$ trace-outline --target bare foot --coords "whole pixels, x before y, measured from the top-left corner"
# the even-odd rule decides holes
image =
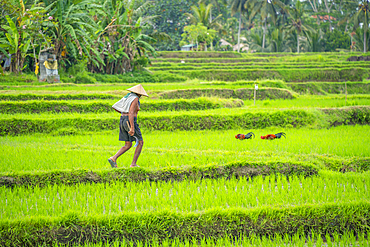
[[[133,164],[129,166],[131,167],[139,167],[139,166],[135,164],[133,165]]]

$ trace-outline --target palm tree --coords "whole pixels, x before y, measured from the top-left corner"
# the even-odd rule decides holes
[[[213,6],[212,4],[208,4],[207,6],[203,3],[199,3],[199,8],[195,6],[192,6],[191,8],[194,14],[186,13],[184,15],[190,18],[190,22],[193,24],[197,25],[198,23],[202,23],[203,25],[209,29],[213,29],[218,30],[222,29],[222,25],[219,22],[222,16],[222,14],[218,15],[216,18],[212,18],[211,15],[211,10]]]
[[[275,1],[267,0],[251,0],[251,8],[252,10],[250,16],[250,20],[251,20],[255,17],[257,13],[260,13],[261,19],[262,19],[264,23],[263,31],[262,52],[265,47],[266,34],[267,30],[267,17],[270,16],[273,23],[276,23],[277,10],[277,6]]]
[[[361,21],[363,25],[362,29],[363,28],[363,51],[364,53],[367,51],[368,47],[366,47],[366,35],[368,31],[370,10],[369,0],[363,0],[358,6],[358,10],[349,21],[354,23],[354,29],[357,29],[358,26]]]
[[[308,41],[311,52],[323,52],[324,50],[324,44],[323,46],[324,40],[323,36],[321,33],[321,29],[320,32],[310,33],[309,36]]]
[[[219,0],[210,0],[209,2],[214,6],[216,6],[219,12],[220,14],[221,12],[221,10],[220,5],[218,1]],[[199,0],[199,2],[197,3],[202,4],[202,3],[205,4],[209,1],[207,0]],[[212,7],[210,10],[210,22],[212,22]],[[222,2],[225,6],[227,4],[227,0],[222,0]]]
[[[287,51],[284,49],[284,45],[286,37],[285,31],[281,28],[277,28],[272,31],[271,36],[270,45],[269,50],[272,52],[282,52]]]
[[[364,48],[362,47],[367,47],[367,49],[370,45],[370,32],[365,33],[365,29],[363,28],[357,28],[354,35],[353,36],[353,41],[355,45],[355,50],[361,51]],[[365,35],[365,39],[363,38]],[[365,40],[365,44],[364,42]]]
[[[297,52],[298,54],[300,50],[299,45],[300,42],[299,37],[302,32],[309,40],[309,34],[310,32],[314,33],[316,32],[313,28],[309,26],[304,24],[302,20],[303,18],[304,10],[302,5],[300,1],[297,1],[295,6],[294,8],[286,9],[288,14],[290,18],[291,23],[287,24],[285,28],[288,32],[289,33],[294,33],[295,31],[297,38]]]
[[[247,8],[246,3],[247,5],[248,0],[231,0],[231,15],[234,15],[235,13],[239,13],[239,21],[238,38],[238,53],[240,50],[240,42],[241,24],[242,14],[248,11]]]
[[[262,51],[262,44],[261,33],[261,29],[253,29],[249,31],[248,30],[248,35],[246,35],[247,39],[247,44],[249,45],[249,49],[252,50],[254,50],[258,52]]]

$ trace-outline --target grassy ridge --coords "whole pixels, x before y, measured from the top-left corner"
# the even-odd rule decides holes
[[[370,107],[362,106],[364,107],[347,107],[335,109],[323,109],[319,111],[309,111],[304,109],[294,110],[287,110],[263,112],[248,112],[240,114],[225,114],[219,115],[215,114],[193,113],[163,114],[152,114],[140,117],[140,122],[141,128],[148,130],[214,130],[244,128],[250,129],[265,128],[270,126],[287,127],[299,127],[311,125],[328,126],[333,126],[351,124],[370,124]],[[95,131],[115,129],[118,125],[117,118],[113,116],[105,117],[88,116],[83,118],[79,116],[65,116],[57,118],[27,118],[27,115],[20,115],[20,117],[9,117],[5,115],[0,121],[0,136],[28,134],[31,133],[50,133],[58,129],[73,127],[80,130],[89,131]]]
[[[113,103],[101,101],[100,102],[92,101],[82,103],[78,102],[77,103],[53,101],[33,101],[21,102],[0,102],[0,114],[31,113],[51,112],[55,113],[62,112],[69,112],[86,113],[91,112],[95,113],[112,112],[112,107]],[[225,99],[198,98],[189,100],[182,99],[168,100],[144,101],[141,105],[141,111],[165,111],[188,110],[203,110],[220,108],[225,107],[231,108],[234,107],[240,107],[244,105],[243,100],[233,99],[229,100]]]
[[[250,88],[242,88],[238,89],[189,89],[166,91],[157,95],[162,98],[167,99],[186,98],[184,99],[196,98],[204,96],[208,96],[224,98],[237,98],[245,100],[249,100],[253,99],[254,95],[254,89]],[[274,88],[260,88],[257,93],[258,100],[273,99],[292,99],[296,97],[292,92],[286,89]]]
[[[16,101],[37,100],[87,100],[106,99],[120,99],[121,97],[117,95],[103,94],[32,94],[28,93],[30,94],[0,94],[0,100],[3,101]]]
[[[319,69],[317,68],[326,69],[343,69],[360,68],[369,69],[370,65],[369,63],[353,64],[335,64],[337,63],[329,64],[324,63],[320,64],[315,63],[310,65],[304,64],[300,65],[294,64],[278,64],[274,65],[270,64],[240,64],[236,63],[229,66],[228,64],[218,64],[217,66],[210,64],[206,64],[208,65],[203,64],[200,66],[196,64],[194,65],[188,65],[182,64],[177,65],[177,64],[169,66],[164,66],[152,67],[151,70],[154,71],[180,70],[204,70],[215,69],[215,67],[220,70],[243,69],[263,69],[267,70],[290,69]]]
[[[370,66],[369,62],[365,61],[359,61],[355,63],[351,62],[344,61],[328,62],[321,62],[304,61],[300,62],[270,62],[266,63],[262,62],[245,62],[223,63],[219,63],[215,62],[209,63],[179,63],[161,62],[157,62],[152,65],[151,69],[155,69],[163,67],[176,68],[189,67],[187,66],[204,67],[202,66],[209,67],[211,66],[216,67],[239,66],[271,66],[269,67],[278,66],[283,66],[288,67],[293,66],[315,66],[317,65],[321,67],[330,66],[336,67],[341,66],[351,66],[368,67]]]
[[[160,115],[144,116],[140,117],[140,124],[141,128],[149,130],[167,130],[171,131],[176,130],[213,130],[243,128],[264,128],[270,126],[296,126],[294,127],[306,126],[315,122],[315,115],[304,110],[284,110],[286,111],[266,112],[261,112],[227,115],[211,115],[202,113],[196,114],[189,113],[180,115],[175,114],[171,115],[167,114],[166,116]],[[113,116],[104,118],[94,116],[84,117],[76,116],[57,118],[29,118],[28,120],[26,115],[21,115],[22,119],[17,117],[0,119],[0,136],[27,134],[34,133],[50,133],[58,129],[74,127],[75,129],[87,131],[94,131],[114,129],[118,127],[118,117]],[[359,119],[365,123],[369,122],[368,108],[360,108],[353,110],[365,115]],[[352,111],[343,117],[343,121],[351,121],[355,123],[359,121],[358,119],[352,119]]]
[[[365,233],[370,226],[370,203],[365,201],[346,203],[329,203],[321,205],[311,204],[281,208],[273,207],[264,207],[253,209],[232,208],[228,209],[210,209],[202,212],[192,213],[178,213],[167,210],[163,210],[155,212],[133,213],[124,213],[108,216],[99,215],[93,216],[86,216],[76,213],[71,213],[58,217],[33,217],[22,220],[0,220],[0,245],[5,246],[23,246],[50,245],[56,242],[73,244],[94,243],[102,241],[128,240],[134,242],[140,241],[149,242],[154,238],[161,239],[173,238],[177,237],[181,240],[194,239],[200,240],[206,236],[215,239],[231,235],[236,236],[248,236],[252,233],[259,237],[278,234],[283,235],[308,234],[312,232],[321,234],[353,231],[357,233]]]
[[[245,177],[266,176],[272,174],[280,174],[288,176],[296,175],[309,176],[314,175],[318,173],[318,168],[313,165],[296,162],[261,162],[257,163],[249,162],[233,162],[222,166],[214,165],[198,166],[175,168],[149,169],[140,168],[134,169],[96,170],[98,171],[78,170],[55,170],[48,172],[34,172],[0,173],[0,186],[12,187],[17,186],[21,186],[42,187],[57,184],[72,185],[80,183],[107,183],[115,181],[132,182],[155,181],[175,181],[211,179],[237,177],[235,178]]]
[[[253,57],[249,58],[157,58],[152,60],[153,64],[158,63],[180,63],[184,62],[185,64],[192,63],[197,63],[201,64],[206,63],[223,63],[227,64],[232,63],[244,63],[257,62],[261,62],[266,63],[270,61],[269,58],[259,57]]]
[[[328,93],[333,94],[345,94],[345,83],[327,83],[323,82],[317,83],[312,83],[287,83],[286,85],[293,91],[302,94],[324,95]],[[370,92],[370,83],[352,82],[346,82],[347,90],[347,94],[365,94]]]
[[[228,81],[249,80],[254,80],[273,79],[282,80],[286,82],[318,81],[361,81],[364,79],[369,77],[369,69],[355,67],[357,68],[351,68],[337,69],[333,68],[327,69],[278,69],[274,70],[252,69],[230,69],[220,70],[216,69],[202,70],[169,70],[168,72],[182,75],[191,79],[214,80]]]

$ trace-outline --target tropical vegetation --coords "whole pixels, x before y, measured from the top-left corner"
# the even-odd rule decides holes
[[[203,1],[185,0],[180,1],[160,0],[151,1],[143,0],[32,0],[28,1],[2,0],[1,4],[0,23],[0,40],[1,72],[4,70],[19,73],[26,71],[38,73],[40,51],[51,47],[63,70],[67,72],[71,68],[73,72],[86,73],[120,74],[142,69],[151,64],[151,59],[156,56],[157,51],[166,50],[179,50],[182,45],[195,45],[195,50],[235,50],[239,52],[298,52],[368,51],[370,42],[369,25],[369,2],[363,1],[358,5],[350,1],[324,1],[310,0],[305,2],[290,0],[279,1],[253,0],[221,0]],[[4,68],[4,61],[11,56],[11,65]]]

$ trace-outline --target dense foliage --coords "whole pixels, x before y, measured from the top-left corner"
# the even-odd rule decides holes
[[[76,71],[73,67],[83,65],[78,73],[85,75],[85,70],[95,73],[120,74],[139,70],[151,64],[150,58],[156,55],[156,51],[179,50],[182,45],[197,44],[196,50],[235,50],[239,52],[299,52],[368,51],[370,46],[369,21],[369,5],[367,1],[361,1],[359,5],[347,0],[339,2],[328,0],[323,1],[311,0],[303,2],[292,0],[275,1],[271,2],[262,0],[217,0],[207,1],[183,0],[179,1],[161,0],[150,1],[146,0],[55,0],[31,1],[2,0],[0,18],[0,74],[4,69],[4,60],[11,56],[13,62],[5,69],[13,72],[32,71],[38,72],[39,55],[41,50],[52,47],[56,56],[64,71],[74,75]]]

